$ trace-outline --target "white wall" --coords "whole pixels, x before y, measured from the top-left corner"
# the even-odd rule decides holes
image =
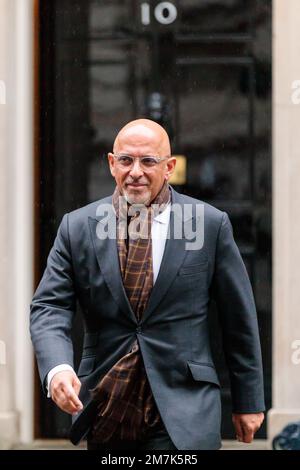
[[[300,419],[300,362],[300,355],[293,347],[300,338],[300,190],[300,105],[292,102],[292,85],[295,80],[300,80],[300,0],[273,0],[273,205],[273,260],[274,264],[273,277],[273,407],[268,416],[268,435],[270,439],[288,422]]]
[[[8,448],[16,442],[27,442],[32,439],[33,417],[33,361],[28,329],[29,306],[33,289],[33,58],[32,48],[33,42],[33,23],[32,0],[0,0],[0,82],[6,90],[6,104],[0,99],[0,339],[2,347],[6,349],[6,364],[0,364],[0,448]]]

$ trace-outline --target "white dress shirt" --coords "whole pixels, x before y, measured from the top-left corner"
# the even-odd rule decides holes
[[[168,204],[165,210],[159,214],[155,217],[154,217],[151,229],[152,243],[152,251],[153,273],[153,285],[157,278],[159,271],[165,247],[165,242],[166,242],[169,224],[171,208],[171,204]],[[68,364],[60,364],[50,370],[47,376],[47,386],[48,392],[47,397],[51,397],[49,390],[52,379],[56,373],[66,370],[74,371],[72,367]]]

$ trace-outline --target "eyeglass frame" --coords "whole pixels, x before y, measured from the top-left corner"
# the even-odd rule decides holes
[[[129,168],[127,169],[133,168],[134,164],[135,161],[138,160],[142,163],[142,159],[145,158],[154,158],[156,161],[155,165],[146,169],[145,171],[150,170],[148,169],[154,168],[160,163],[173,157],[171,155],[164,157],[159,157],[151,155],[147,155],[140,157],[133,157],[132,155],[126,154],[120,154],[110,153],[117,162],[117,163],[121,163],[117,160],[117,157],[123,156],[125,157],[129,157],[132,159],[132,163],[127,167],[125,166],[122,168]]]

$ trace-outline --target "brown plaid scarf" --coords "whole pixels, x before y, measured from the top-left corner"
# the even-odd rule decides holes
[[[135,341],[130,352],[120,359],[101,380],[92,392],[94,397],[98,402],[97,415],[92,428],[91,442],[106,442],[113,438],[136,440],[142,438],[149,429],[161,425],[161,418],[155,403],[145,370],[137,339]],[[153,218],[165,209],[170,199],[169,184],[165,181],[159,193],[149,206],[139,205],[128,206],[124,198],[119,199],[121,195],[117,187],[113,195],[113,205],[115,209],[117,218],[117,241],[121,273],[126,293],[138,320],[140,320],[146,307],[153,284],[152,248],[151,229]],[[131,217],[128,227],[128,245],[125,237],[124,228],[127,228],[127,223],[121,225],[121,219],[127,221],[127,211]]]

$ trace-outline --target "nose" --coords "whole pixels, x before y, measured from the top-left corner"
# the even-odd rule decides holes
[[[138,177],[143,175],[144,172],[143,171],[140,165],[139,160],[138,158],[134,160],[132,167],[130,170],[130,175],[134,178],[138,178]]]

